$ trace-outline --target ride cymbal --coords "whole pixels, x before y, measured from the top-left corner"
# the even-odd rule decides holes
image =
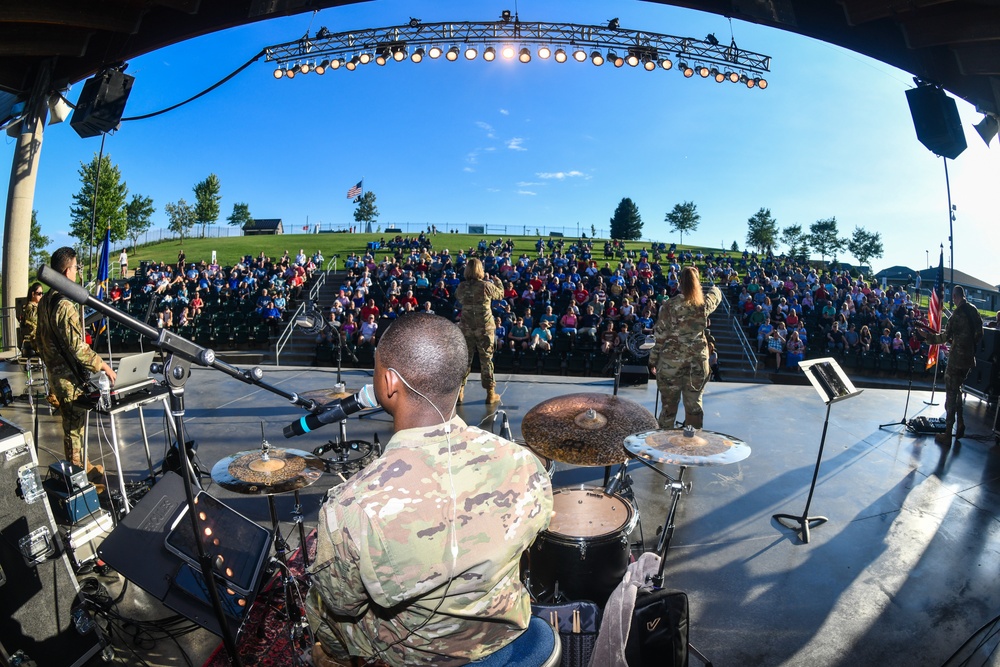
[[[305,451],[290,449],[271,448],[264,452],[257,450],[240,452],[220,460],[212,467],[211,476],[214,481],[225,489],[243,494],[270,495],[301,489],[316,482],[324,472],[324,462],[318,457]]]
[[[543,456],[565,463],[584,466],[605,466],[620,463],[628,459],[622,442],[630,434],[655,428],[657,424],[655,417],[643,406],[631,400],[605,394],[589,393],[576,393],[549,399],[537,405],[526,414],[521,424],[522,434],[529,447]]]

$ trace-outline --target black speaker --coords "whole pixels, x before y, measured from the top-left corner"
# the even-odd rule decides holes
[[[82,635],[77,630],[73,615],[78,599],[78,584],[67,555],[63,549],[44,491],[39,498],[32,492],[35,483],[30,474],[37,474],[37,461],[30,436],[8,422],[0,420],[0,568],[3,574],[0,590],[0,653],[12,655],[19,650],[39,665],[59,667],[79,667],[101,650],[101,638],[92,630]]]
[[[983,328],[983,336],[980,342],[977,346],[975,356],[978,362],[999,362],[998,353],[1000,353],[1000,349],[998,349],[998,343],[1000,343],[1000,336],[997,329],[989,328]]]
[[[115,129],[121,120],[135,78],[112,68],[86,81],[70,121],[73,128],[83,138],[97,136]]]
[[[622,364],[620,380],[623,385],[633,385],[647,384],[649,380],[649,371],[647,366],[643,365],[626,365]]]
[[[991,396],[1000,391],[997,380],[997,364],[987,361],[977,361],[976,367],[971,369],[964,385],[966,387],[984,395]]]
[[[905,91],[918,140],[936,155],[954,159],[966,149],[967,145],[957,108],[956,102],[941,89],[934,86],[920,86]]]

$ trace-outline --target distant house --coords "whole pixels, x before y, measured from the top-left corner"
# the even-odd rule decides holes
[[[283,224],[281,219],[253,219],[252,221],[244,225],[243,230],[244,235],[276,235],[283,234]]]
[[[954,283],[963,286],[966,290],[968,300],[979,309],[994,311],[1000,309],[1000,290],[995,286],[956,269],[954,273]],[[937,267],[931,267],[917,271],[904,266],[893,266],[879,272],[874,276],[880,280],[884,277],[888,283],[899,285],[915,285],[917,276],[920,277],[920,294],[929,294],[937,279]],[[950,297],[952,269],[945,267],[944,272],[944,285],[946,302]]]

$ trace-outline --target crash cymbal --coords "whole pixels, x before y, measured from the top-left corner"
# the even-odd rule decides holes
[[[628,458],[622,444],[626,435],[654,428],[657,424],[656,419],[645,407],[631,400],[605,394],[589,393],[576,393],[549,399],[537,405],[526,414],[521,425],[522,435],[532,450],[543,456],[565,463],[584,466],[605,466],[623,462]]]
[[[262,495],[278,494],[303,488],[312,484],[318,480],[324,471],[323,461],[318,457],[304,451],[291,449],[269,448],[266,453],[259,450],[240,452],[221,460],[214,465],[211,474],[212,479],[225,489],[239,493]]]
[[[634,434],[625,438],[625,449],[636,456],[652,462],[688,466],[710,466],[725,465],[744,460],[750,455],[751,449],[746,443],[731,436],[704,430],[667,429]]]
[[[342,400],[358,393],[360,389],[345,388],[342,392],[332,388],[322,389],[312,390],[299,394],[299,397],[306,400],[311,400],[322,406],[337,400]]]

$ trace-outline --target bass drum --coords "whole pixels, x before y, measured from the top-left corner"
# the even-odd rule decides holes
[[[548,529],[539,534],[529,551],[527,586],[533,600],[545,604],[585,600],[594,602],[603,608],[611,594],[623,578],[630,560],[629,536],[638,522],[638,515],[627,500],[616,494],[610,495],[600,488],[581,487],[560,489],[554,492],[554,513]]]

